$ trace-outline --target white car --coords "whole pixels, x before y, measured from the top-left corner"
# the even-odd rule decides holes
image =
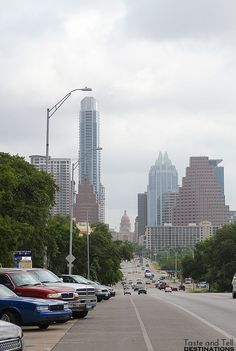
[[[232,292],[232,296],[235,300],[236,296],[236,273],[235,273],[233,278],[232,281],[232,287],[233,285]]]
[[[168,286],[165,287],[165,292],[172,292],[172,288]]]

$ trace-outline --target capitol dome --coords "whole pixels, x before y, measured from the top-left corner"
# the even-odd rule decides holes
[[[130,219],[127,214],[125,210],[123,215],[121,219],[120,226],[120,233],[129,233],[131,229],[131,224]]]

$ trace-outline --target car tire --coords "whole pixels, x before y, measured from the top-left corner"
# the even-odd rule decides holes
[[[40,324],[38,325],[39,329],[44,330],[48,329],[48,328],[50,324],[42,323],[44,324]]]
[[[72,318],[77,318],[81,319],[86,317],[88,313],[88,311],[81,311],[77,312],[73,312],[72,316],[74,317]]]
[[[4,321],[19,325],[20,325],[20,318],[18,314],[11,311],[6,311],[4,312],[3,312],[0,319]]]
[[[232,298],[235,299],[236,297],[236,292],[232,291]]]

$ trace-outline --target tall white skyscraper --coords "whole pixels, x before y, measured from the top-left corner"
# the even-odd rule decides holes
[[[147,189],[147,222],[148,226],[157,226],[163,224],[164,217],[163,204],[164,206],[163,198],[163,194],[169,193],[173,193],[178,192],[178,175],[177,171],[175,167],[171,162],[166,152],[162,155],[161,151],[155,164],[151,168],[149,174],[149,181]]]
[[[55,204],[52,208],[51,213],[53,215],[70,215],[71,186],[71,160],[67,158],[53,158],[49,157],[49,171],[52,175],[59,189],[56,193],[55,198]],[[46,171],[46,156],[36,155],[31,155],[30,158],[30,163],[35,166],[39,170]]]
[[[94,97],[85,97],[81,102],[81,107],[79,119],[79,183],[81,183],[83,179],[87,178],[92,185],[93,185],[93,189],[96,195],[97,201],[99,205],[99,219],[101,222],[105,222],[105,196],[104,198],[105,190],[101,183],[101,152],[98,148],[100,147],[100,118],[96,100]]]

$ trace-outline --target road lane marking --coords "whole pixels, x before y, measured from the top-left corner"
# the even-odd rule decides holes
[[[154,295],[149,295],[164,302],[168,303],[182,310],[200,321],[206,325],[210,327],[219,333],[223,335],[227,338],[229,339],[233,339],[234,343],[236,343],[236,337],[228,333],[222,329],[211,323],[205,319],[199,316],[195,313],[177,304],[176,303],[161,299],[161,298]]]
[[[131,304],[132,304],[136,314],[138,320],[141,328],[144,340],[148,351],[154,351],[153,347],[147,332],[143,322],[140,315],[132,298],[130,297]]]

